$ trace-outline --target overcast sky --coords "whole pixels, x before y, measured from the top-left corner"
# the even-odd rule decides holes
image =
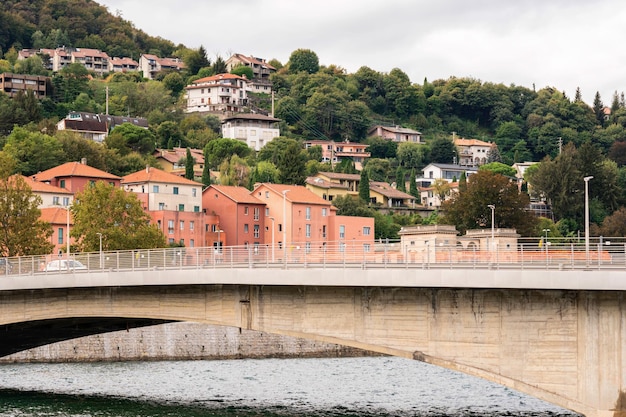
[[[321,65],[337,65],[354,74],[362,65],[385,74],[396,67],[404,71],[414,83],[457,77],[471,77],[484,81],[540,89],[547,86],[554,87],[573,98],[578,86],[586,102],[591,105],[598,90],[605,105],[611,105],[613,93],[626,91],[626,46],[626,4],[619,0],[429,0],[319,0],[315,1],[285,0],[174,1],[170,0],[97,0],[114,14],[118,13],[151,36],[157,36],[194,48],[203,45],[212,61],[219,54],[226,60],[233,52],[269,59],[276,58],[285,65],[294,49],[311,49],[318,55]]]

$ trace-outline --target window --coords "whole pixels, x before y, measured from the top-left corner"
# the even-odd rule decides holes
[[[265,197],[268,198],[269,198],[269,193],[267,190],[265,193]]]
[[[178,211],[182,211],[180,212],[184,211],[184,204],[179,204],[178,207]]]
[[[265,215],[268,216],[269,216],[270,212],[269,214],[269,207],[266,207],[265,210]]]
[[[163,202],[159,202],[158,205],[159,210],[165,210],[165,203]]]
[[[190,239],[190,247],[195,247],[195,241],[194,239]]]
[[[195,229],[195,223],[194,221],[190,221],[189,224],[189,230],[192,231]]]
[[[196,197],[197,195],[197,190],[198,189],[194,188],[192,190],[192,197]]]
[[[254,225],[254,238],[259,238],[259,232],[260,230],[259,225]]]
[[[363,227],[363,235],[365,236],[369,236],[370,234],[370,227]]]
[[[173,189],[173,193],[174,195],[178,195],[179,193],[179,187],[174,186]]]
[[[248,215],[249,213],[249,208],[250,207],[246,206],[244,208],[244,215]]]
[[[244,233],[248,233],[249,229],[249,228],[248,224],[244,224]]]
[[[311,237],[311,226],[310,224],[306,224],[305,229],[306,237],[309,238]]]
[[[260,213],[260,209],[257,207],[255,207],[254,210],[254,220],[259,220]]]
[[[278,231],[281,232],[282,232],[283,229],[282,224],[279,224],[278,227]]]
[[[345,239],[345,227],[344,225],[340,225],[339,232],[339,237],[343,239],[344,237]]]
[[[306,242],[305,245],[305,251],[306,253],[310,253],[311,251],[311,242]]]
[[[159,186],[157,185],[153,185],[153,193],[159,193]]]
[[[196,205],[195,207],[194,205],[194,210],[192,211],[197,212],[201,211],[200,210],[200,207]]]
[[[53,199],[53,205],[58,205],[60,204],[60,200],[58,196],[54,196]]]
[[[326,217],[327,215],[327,208],[322,208],[322,217]]]
[[[311,218],[311,207],[306,207],[305,214],[305,218],[306,220],[310,220]]]
[[[59,228],[58,231],[58,244],[63,244],[64,232],[63,228]]]
[[[64,180],[60,180],[59,184],[60,188],[66,188],[66,181]]]
[[[323,225],[322,228],[322,238],[326,238],[326,225]]]
[[[179,222],[179,230],[183,231],[184,229],[184,221],[182,220],[180,221]]]
[[[173,234],[174,232],[174,220],[168,220],[168,234]]]
[[[68,197],[63,197],[62,202],[63,200],[63,206],[67,206],[66,207],[70,205],[70,198]]]
[[[363,246],[363,250],[365,253],[369,253],[371,249],[370,246],[370,244],[364,244]]]

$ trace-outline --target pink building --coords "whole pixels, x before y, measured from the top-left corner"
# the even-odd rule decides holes
[[[353,161],[357,170],[361,170],[364,162],[371,154],[365,150],[370,145],[352,142],[339,142],[320,140],[305,141],[305,148],[307,149],[314,146],[320,146],[322,149],[322,162],[329,162],[333,165],[340,162],[344,159],[348,158]]]
[[[86,160],[79,162],[69,162],[36,174],[31,177],[35,181],[41,182],[67,190],[74,194],[81,191],[86,187],[98,181],[104,181],[115,187],[119,187],[121,182],[121,178],[117,176],[87,165]]]
[[[262,245],[266,244],[265,227],[266,223],[265,204],[250,194],[249,190],[243,187],[233,186],[211,185],[203,191],[203,205],[207,212],[218,216],[219,221],[214,230],[209,230],[218,237],[213,246],[217,246],[217,241],[226,246],[247,246],[251,245],[257,248]]]

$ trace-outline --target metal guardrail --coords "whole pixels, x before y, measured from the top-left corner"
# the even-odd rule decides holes
[[[521,244],[514,248],[500,249],[491,251],[453,246],[422,247],[417,249],[407,246],[402,246],[400,242],[378,242],[373,245],[360,242],[327,242],[318,244],[295,244],[283,247],[269,245],[224,247],[173,248],[81,253],[72,253],[70,258],[81,263],[85,268],[50,270],[49,266],[52,261],[68,259],[64,256],[58,257],[53,255],[0,258],[0,275],[21,275],[100,272],[171,269],[208,268],[332,268],[442,268],[529,269],[558,269],[563,270],[616,269],[626,271],[626,244],[608,246],[597,244],[587,251],[584,245],[568,243],[539,246],[535,244]]]

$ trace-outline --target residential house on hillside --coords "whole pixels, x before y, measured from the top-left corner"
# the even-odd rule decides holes
[[[139,117],[115,116],[82,112],[70,112],[66,117],[57,123],[57,130],[67,130],[77,132],[83,137],[100,143],[103,142],[113,128],[124,123],[130,123],[136,126],[148,129],[148,123],[147,119]]]
[[[279,247],[290,257],[302,250],[306,253],[310,252],[313,247],[319,249],[331,242],[343,249],[349,242],[354,249],[362,252],[372,250],[374,241],[374,219],[362,217],[336,216],[336,210],[329,201],[324,200],[302,186],[296,186],[264,183],[256,186],[251,194],[267,205],[266,216],[273,219],[277,226],[275,237]]]
[[[87,165],[86,159],[79,162],[69,162],[38,173],[31,177],[32,180],[44,183],[67,190],[73,194],[81,191],[85,188],[99,181],[104,181],[115,187],[120,187],[121,178],[117,176]]]
[[[185,68],[185,64],[181,59],[175,58],[161,58],[152,54],[141,54],[139,61],[139,70],[142,71],[144,77],[153,80],[160,71],[174,71],[179,72]]]
[[[128,175],[122,178],[121,185],[125,191],[135,193],[145,209],[150,215],[153,221],[163,232],[170,244],[180,244],[189,247],[194,247],[199,243],[204,241],[203,228],[202,193],[202,184],[184,178],[152,167],[147,167],[142,170]]]
[[[492,148],[495,144],[474,139],[456,138],[454,142],[458,152],[458,164],[467,167],[477,167],[486,163],[487,161],[488,155]]]
[[[110,58],[109,63],[109,69],[108,67],[109,72],[127,72],[138,71],[139,67],[139,63],[131,58],[125,57],[120,58],[115,56],[114,58]]]
[[[236,53],[230,56],[226,61],[226,68],[229,73],[236,67],[241,65],[246,66],[252,69],[253,75],[252,80],[249,80],[248,87],[250,92],[271,94],[272,90],[272,84],[270,80],[270,75],[277,71],[274,67],[267,63],[265,59],[245,55]]]
[[[434,187],[424,187],[420,188],[420,196],[422,205],[430,208],[436,208],[441,207],[442,202],[450,198],[453,193],[458,192],[458,181],[456,182],[449,182],[449,191],[442,201],[438,192]]]
[[[222,137],[235,139],[243,141],[251,148],[258,152],[264,146],[275,138],[280,136],[279,123],[281,120],[276,118],[258,114],[244,113],[229,116],[223,119],[221,127],[222,131]]]
[[[417,178],[416,180],[418,187],[422,188],[431,186],[435,179],[443,179],[449,182],[458,181],[463,173],[468,177],[477,172],[477,168],[469,167],[452,164],[430,163],[423,170],[423,175]]]
[[[349,195],[356,198],[359,192],[360,174],[349,174],[330,172],[319,172],[314,176],[306,178],[305,187],[324,200],[331,202],[337,197]]]
[[[242,112],[247,103],[247,79],[233,74],[218,74],[218,75],[202,78],[194,81],[186,87],[186,102],[187,100],[186,112],[216,112],[223,113],[230,112],[235,113]]]
[[[422,139],[421,132],[398,126],[390,126],[376,125],[368,130],[368,137],[374,136],[400,143],[408,142],[409,143],[425,143]]]
[[[50,84],[50,77],[33,75],[6,73],[0,73],[0,90],[7,94],[9,97],[14,98],[20,92],[26,93],[30,91],[39,99],[45,98],[47,95],[48,87]]]
[[[153,153],[153,155],[157,160],[161,169],[166,172],[172,173],[181,176],[185,176],[186,167],[184,162],[187,156],[187,148],[174,147],[173,149],[156,149]],[[204,154],[202,149],[189,149],[194,160],[194,177],[200,178],[202,175],[204,167]]]
[[[85,48],[77,48],[70,50],[71,63],[80,63],[89,71],[94,72],[99,75],[109,72],[109,58],[108,54],[97,49]]]
[[[322,149],[322,158],[321,162],[329,162],[333,165],[340,162],[344,159],[348,158],[352,160],[357,170],[361,170],[363,166],[364,161],[372,155],[365,151],[369,145],[347,141],[343,142],[338,142],[323,140],[310,140],[305,142],[305,148],[308,149],[315,146],[320,146]]]
[[[218,215],[219,223],[207,230],[207,239],[212,241],[213,246],[253,246],[256,254],[258,253],[260,246],[269,243],[266,239],[266,204],[251,195],[249,190],[243,187],[233,186],[210,185],[203,192],[202,202],[207,213]]]
[[[380,182],[370,181],[370,202],[384,207],[393,208],[398,208],[402,207],[415,208],[416,204],[416,197],[396,189],[389,184],[384,182]]]

